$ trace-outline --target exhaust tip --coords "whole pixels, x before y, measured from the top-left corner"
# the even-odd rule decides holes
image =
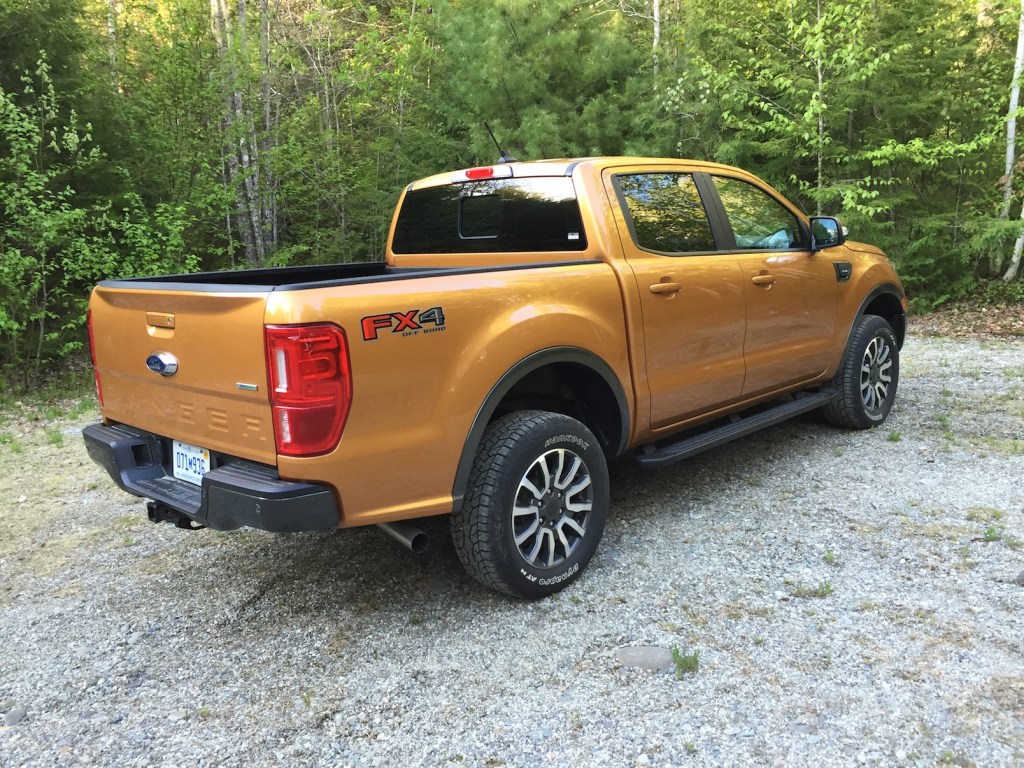
[[[389,523],[381,523],[376,526],[416,554],[423,554],[429,546],[429,538],[427,534],[416,526],[408,522],[401,521]]]

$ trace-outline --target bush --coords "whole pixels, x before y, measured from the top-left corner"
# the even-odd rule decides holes
[[[100,279],[137,274],[150,274],[196,267],[196,260],[184,254],[183,232],[188,223],[181,210],[159,205],[151,214],[134,192],[114,198],[86,200],[75,187],[105,156],[91,144],[90,125],[80,126],[74,110],[63,116],[45,57],[40,58],[34,78],[24,77],[25,88],[19,97],[0,89],[0,280],[0,369],[8,385],[20,390],[36,385],[42,365],[84,346],[84,316],[90,288]]]

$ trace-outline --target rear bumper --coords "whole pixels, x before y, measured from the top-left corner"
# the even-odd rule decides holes
[[[104,468],[118,486],[134,495],[148,498],[184,514],[198,523],[216,530],[231,530],[246,526],[273,532],[323,531],[338,527],[340,516],[334,493],[327,486],[282,480],[273,467],[232,458],[205,475],[201,487],[173,477],[169,464],[169,440],[123,425],[94,424],[85,428],[83,435],[90,458]]]

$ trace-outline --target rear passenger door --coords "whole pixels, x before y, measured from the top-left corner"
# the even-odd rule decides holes
[[[606,187],[619,203],[613,207],[623,251],[635,278],[642,321],[642,334],[632,333],[633,339],[642,339],[650,401],[650,428],[664,427],[741,398],[744,377],[743,351],[745,330],[744,287],[737,255],[719,250],[694,173],[672,167],[634,166],[606,170]]]
[[[808,232],[792,209],[769,190],[747,180],[720,174],[712,174],[710,179],[722,227],[723,246],[738,260],[746,303],[746,326],[743,346],[746,374],[743,390],[744,397],[751,397],[811,379],[823,373],[834,358],[838,288],[835,268],[825,252],[811,252]]]

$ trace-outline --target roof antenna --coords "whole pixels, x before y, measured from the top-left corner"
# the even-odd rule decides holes
[[[511,156],[506,150],[502,149],[488,123],[484,120],[483,124],[499,152],[500,157],[498,163],[503,164],[517,162],[517,159]]]

